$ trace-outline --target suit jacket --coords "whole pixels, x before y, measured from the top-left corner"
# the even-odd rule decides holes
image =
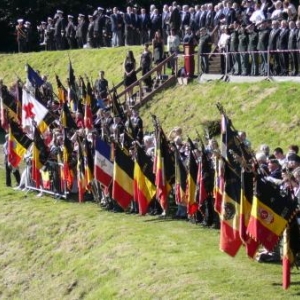
[[[270,31],[269,29],[263,29],[258,32],[258,40],[257,49],[260,51],[264,51],[268,49],[268,43],[269,39]]]
[[[181,28],[183,29],[186,27],[184,26],[189,26],[190,24],[190,14],[189,12],[185,12],[185,14],[183,18],[181,20]]]
[[[181,18],[180,13],[178,9],[179,8],[174,8],[171,14],[170,19],[170,27],[175,29],[177,32],[180,28],[181,22]]]
[[[290,30],[286,28],[284,29],[280,29],[280,31],[277,42],[277,49],[282,50],[284,50],[288,48],[289,31]]]
[[[140,23],[140,29],[144,31],[150,29],[151,25],[150,18],[149,14],[144,14],[146,15],[139,15],[140,20],[139,25]]]
[[[111,22],[111,28],[112,32],[118,32],[116,31],[121,30],[124,22],[122,17],[121,14],[117,13],[119,14],[113,14],[110,16]],[[119,26],[120,24],[121,26],[121,27]]]
[[[159,15],[153,15],[151,19],[151,30],[154,31],[160,30],[161,32],[162,24],[162,20],[161,15],[157,14]]]
[[[293,50],[293,49],[297,49],[297,43],[298,29],[296,28],[293,29],[289,31],[288,45],[288,49]]]
[[[210,29],[212,29],[214,26],[214,18],[216,13],[214,12],[216,11],[213,11],[209,10],[206,15],[206,17],[205,26]]]
[[[202,11],[200,15],[199,22],[199,28],[205,27],[206,25],[206,19],[207,11]]]
[[[280,31],[279,27],[278,29],[273,29],[270,31],[268,44],[269,46],[269,50],[277,50],[277,41]]]

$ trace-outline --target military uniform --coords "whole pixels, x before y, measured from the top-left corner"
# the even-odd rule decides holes
[[[270,31],[268,28],[263,28],[265,29],[260,29],[258,32],[258,38],[257,49],[258,51],[262,51],[260,54],[261,65],[260,68],[259,73],[264,76],[268,75],[269,71],[268,58],[268,53],[266,52],[268,49],[268,43]]]
[[[238,52],[239,38],[239,34],[237,29],[235,29],[231,32],[230,37],[230,49],[231,55],[230,53],[231,67],[232,65],[231,71],[233,75],[240,75],[241,71],[241,66],[240,55]]]
[[[239,39],[238,52],[244,52],[240,54],[241,62],[241,75],[245,76],[249,74],[248,72],[249,70],[249,54],[247,53],[248,49],[248,40],[249,42],[248,34],[245,30],[245,28],[244,28],[239,31]]]
[[[210,35],[208,33],[204,33],[206,34],[200,35],[198,51],[199,51],[199,55],[201,63],[200,68],[201,68],[201,72],[205,73],[209,73],[209,54],[211,51],[212,40]]]
[[[249,40],[248,45],[248,50],[250,53],[250,59],[249,74],[252,76],[256,76],[259,74],[258,67],[258,53],[254,53],[257,52],[258,34],[254,29],[253,31],[249,32],[248,35]]]

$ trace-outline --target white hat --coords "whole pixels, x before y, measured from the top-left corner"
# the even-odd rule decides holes
[[[93,15],[88,15],[88,18],[93,18]]]
[[[32,24],[28,21],[26,21],[25,23],[26,25],[30,25]]]
[[[73,18],[71,19],[75,18],[71,15],[68,15],[68,18]]]
[[[80,17],[85,17],[85,15],[80,13],[80,14],[77,15]]]
[[[63,14],[63,11],[59,10],[58,9],[56,13],[59,14]]]
[[[25,21],[22,19],[18,19],[17,22],[19,23],[23,23]]]
[[[104,11],[104,8],[100,7],[99,7],[96,9]]]
[[[48,21],[52,21],[54,20],[50,17],[48,17],[47,19]]]

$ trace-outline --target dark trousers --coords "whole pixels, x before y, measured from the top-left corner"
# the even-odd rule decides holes
[[[6,186],[10,187],[12,185],[11,180],[11,174],[12,172],[14,176],[18,186],[20,183],[20,173],[18,169],[13,170],[11,166],[7,163],[9,162],[5,162],[6,179]]]

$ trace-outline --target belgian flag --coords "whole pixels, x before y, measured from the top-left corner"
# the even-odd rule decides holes
[[[262,244],[268,251],[273,251],[280,237],[295,213],[297,209],[297,201],[293,200],[289,192],[282,191],[279,186],[273,184],[261,175],[257,175],[256,185],[249,223],[246,231],[258,242]]]
[[[134,192],[133,189],[134,166],[134,162],[131,158],[127,149],[126,148],[122,148],[120,144],[115,143],[114,148],[115,148],[114,157],[114,166],[113,179],[112,198],[117,201],[120,206],[125,210],[127,209],[133,197]]]
[[[61,107],[66,101],[67,103],[67,93],[68,93],[67,91],[61,82],[61,81],[58,76],[59,75],[55,75],[57,85],[58,93],[58,97],[60,105]]]
[[[154,165],[155,179],[155,183],[157,188],[156,193],[156,198],[158,199],[163,210],[166,211],[168,207],[168,197],[172,189],[172,185],[175,181],[175,164],[174,153],[170,150],[167,139],[162,129],[163,128],[158,128],[156,134],[156,144]]]
[[[32,178],[35,182],[37,188],[40,188],[41,182],[41,175],[40,170],[44,165],[47,161],[49,152],[41,136],[41,134],[38,128],[35,128],[34,135],[34,139],[32,155]]]
[[[139,206],[139,214],[144,215],[147,213],[149,204],[155,196],[156,193],[155,178],[153,171],[153,163],[150,157],[146,155],[144,151],[141,147],[137,146],[136,151],[136,157],[134,167],[134,199],[138,202]]]
[[[113,89],[112,102],[112,112],[114,116],[119,116],[124,123],[125,123],[126,119],[124,111],[120,104],[118,100],[118,96],[117,93],[116,88]]]
[[[214,202],[214,209],[219,215],[221,214],[222,202],[223,195],[224,189],[224,166],[223,159],[219,157],[215,157],[215,175],[214,186],[214,190],[213,192],[215,201]]]
[[[185,193],[186,193],[187,177],[187,172],[182,160],[180,157],[180,153],[176,147],[174,152],[175,158],[175,199],[177,204],[186,204]]]
[[[231,256],[235,256],[237,253],[242,243],[239,232],[240,210],[241,182],[241,165],[234,159],[234,154],[241,156],[241,152],[239,147],[239,143],[237,139],[237,132],[233,129],[232,124],[224,113],[222,116],[222,154],[224,161],[224,191],[222,197],[222,202],[220,218],[221,223],[220,238],[220,249]]]
[[[86,139],[84,141],[84,159],[85,175],[86,185],[87,189],[91,190],[91,185],[94,178],[94,160],[92,152],[92,146],[90,142]]]
[[[19,164],[24,155],[31,144],[32,140],[28,137],[26,135],[23,131],[19,126],[19,125],[12,120],[11,119],[9,128],[8,149],[8,161],[14,168],[18,167]]]
[[[85,168],[83,147],[82,142],[78,136],[77,141],[78,145],[77,156],[77,174],[78,194],[78,199],[80,203],[84,201],[84,195],[86,191],[85,169]]]
[[[72,116],[69,108],[67,103],[65,103],[64,102],[63,107],[61,114],[61,121],[64,128],[74,129],[78,129],[77,125],[76,125],[75,121]]]
[[[70,157],[72,153],[72,145],[70,140],[68,139],[67,134],[67,130],[65,127],[63,130],[63,156],[62,160],[63,164],[62,177],[63,182],[65,182],[68,190],[71,190],[72,188],[74,177],[73,171],[70,167],[69,165]]]
[[[188,138],[188,142],[190,145],[189,153],[188,158],[188,165],[187,178],[186,197],[187,207],[187,211],[189,215],[193,215],[197,212],[198,208],[198,204],[196,200],[196,194],[197,188],[196,186],[197,182],[198,166],[196,161],[194,152],[195,148],[193,142],[189,139]]]
[[[92,98],[93,98],[91,86],[89,82],[88,83],[87,87],[86,89],[83,81],[84,88],[85,90],[83,94],[83,95],[85,99],[85,103],[84,118],[84,124],[85,128],[90,129],[94,128],[93,127],[93,116],[91,106]]]
[[[19,121],[18,112],[18,106],[15,97],[8,91],[7,86],[3,85],[1,88],[1,92],[0,93],[2,96],[2,102],[3,106],[1,108],[1,120],[2,126],[6,127],[5,124],[7,125],[5,118],[9,119],[13,119],[16,123],[17,122]],[[7,116],[5,114],[4,108],[6,108],[7,112]]]
[[[249,236],[247,232],[247,228],[249,221],[250,217],[253,198],[254,178],[254,174],[252,171],[248,171],[243,169],[241,175],[241,191],[240,214],[240,227],[239,231],[240,233],[240,237],[243,242],[245,246],[247,255],[252,258],[253,258],[260,244],[250,236]]]

